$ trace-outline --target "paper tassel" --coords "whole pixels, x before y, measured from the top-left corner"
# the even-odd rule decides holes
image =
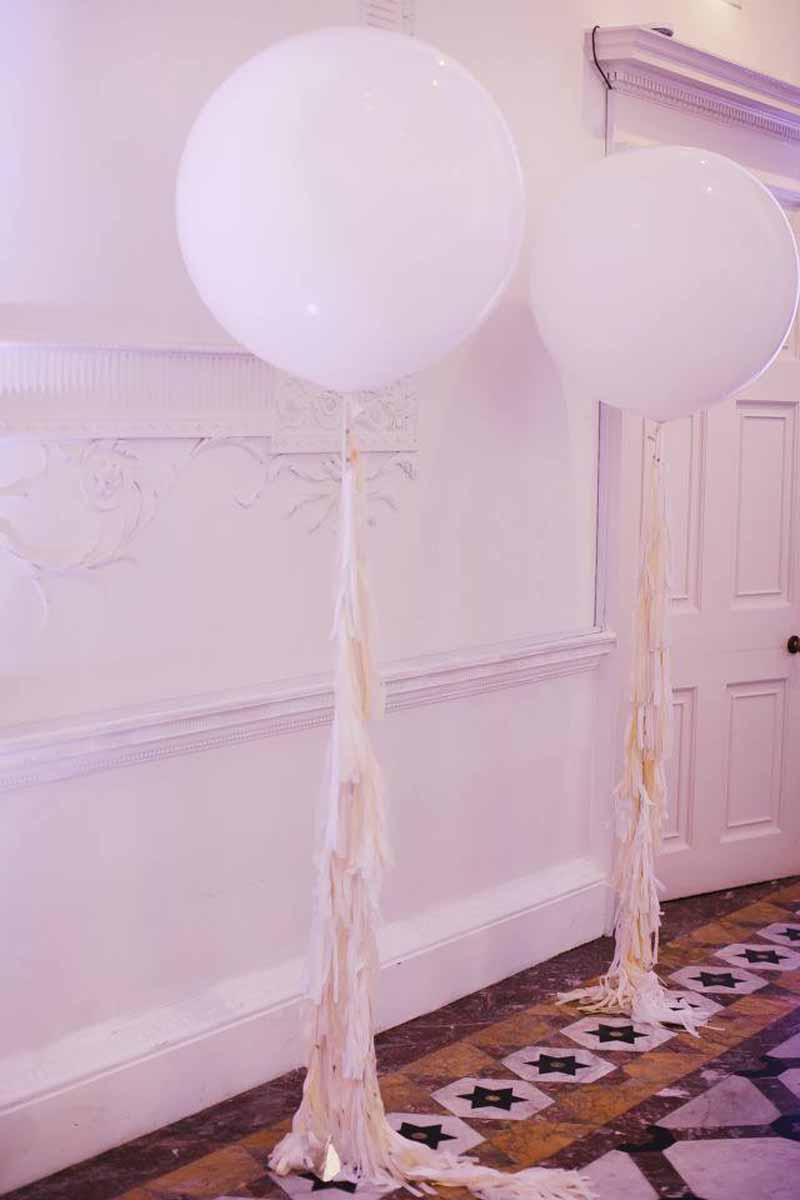
[[[670,551],[663,464],[662,426],[658,424],[648,462],[640,540],[640,559],[633,643],[632,706],[626,733],[623,777],[615,793],[617,817],[618,851],[614,877],[617,899],[614,959],[598,985],[559,995],[559,1002],[577,1001],[584,1011],[623,1014],[645,1024],[680,1024],[694,1035],[707,1018],[667,992],[656,974],[661,914],[654,860],[661,841],[667,794],[665,766],[672,748],[672,706],[667,629],[669,596],[668,583]]]
[[[269,1162],[275,1173],[312,1172],[324,1181],[336,1178],[377,1186],[406,1187],[416,1194],[434,1184],[463,1187],[485,1200],[586,1200],[592,1194],[576,1172],[535,1168],[511,1175],[483,1166],[470,1159],[434,1151],[403,1137],[388,1125],[378,1083],[374,1045],[374,992],[379,963],[376,936],[379,917],[379,893],[387,857],[382,778],[369,736],[368,719],[382,714],[382,695],[373,652],[373,619],[365,565],[365,502],[362,466],[345,408],[338,570],[339,578],[333,634],[336,644],[335,706],[329,753],[327,807],[321,835],[310,959],[309,997],[311,1021],[308,1067],[302,1100],[290,1132],[276,1147]]]

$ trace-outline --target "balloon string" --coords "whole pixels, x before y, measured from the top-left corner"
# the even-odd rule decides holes
[[[595,65],[605,84],[608,91],[613,90],[609,77],[603,69],[598,58],[596,48],[596,35],[597,31],[601,26],[595,25],[592,30],[591,36],[592,46],[592,51]]]

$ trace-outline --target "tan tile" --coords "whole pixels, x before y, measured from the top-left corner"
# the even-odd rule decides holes
[[[688,941],[689,948],[698,945],[722,947],[730,943],[732,939],[730,926],[726,926],[721,922],[712,922],[694,930],[689,934]]]
[[[469,1036],[468,1041],[496,1057],[504,1057],[512,1051],[541,1040],[548,1035],[553,1026],[538,1013],[533,1013],[527,1010]],[[560,1010],[560,1015],[563,1019],[564,1010]]]
[[[432,1099],[430,1089],[423,1086],[403,1073],[397,1073],[380,1077],[379,1084],[386,1112],[435,1112],[441,1108]]]
[[[761,1019],[761,1027],[784,1016],[796,1008],[796,1002],[788,995],[777,994],[767,995],[762,990],[739,998],[726,1012],[734,1012],[740,1016],[746,1015]],[[772,977],[769,982],[778,983],[783,981],[774,977],[779,973],[770,973]],[[780,973],[785,976],[790,973]]]
[[[269,1153],[273,1150],[280,1140],[290,1131],[292,1123],[291,1117],[277,1124],[254,1132],[242,1139],[236,1144],[245,1149],[251,1149]]]
[[[757,927],[785,919],[786,914],[785,909],[772,903],[767,898],[746,906],[727,915],[721,923],[726,926],[734,924],[748,928]]]
[[[660,1049],[640,1056],[622,1069],[627,1077],[643,1082],[648,1080],[652,1085],[653,1092],[704,1065],[708,1060],[708,1053],[681,1052],[665,1049]]]
[[[793,903],[800,903],[800,885],[794,883],[780,887],[774,892],[770,894],[769,899],[774,902]]]
[[[796,971],[790,972],[781,972],[781,977],[778,979],[772,977],[770,981],[775,983],[782,988],[796,995],[800,993],[800,972]]]
[[[491,1143],[507,1155],[517,1167],[531,1166],[553,1155],[570,1144],[593,1131],[592,1126],[575,1123],[546,1121],[538,1117],[536,1121],[515,1123],[491,1136]]]
[[[655,1089],[651,1081],[645,1080],[628,1079],[623,1086],[613,1086],[604,1080],[594,1084],[588,1084],[576,1087],[564,1092],[559,1098],[561,1111],[567,1118],[579,1123],[595,1127],[602,1126],[650,1096]]]
[[[491,1075],[504,1074],[504,1070],[497,1061],[476,1046],[465,1041],[456,1042],[423,1057],[406,1066],[403,1073],[413,1080],[430,1082],[439,1085],[467,1076]]]
[[[160,1193],[201,1198],[205,1200],[217,1196],[221,1193],[234,1192],[265,1173],[263,1167],[239,1145],[231,1145],[208,1155],[159,1178],[153,1185]]]
[[[439,1186],[434,1189],[437,1194],[445,1200],[475,1200],[474,1196],[467,1189],[459,1187]],[[405,1191],[397,1193],[398,1197],[408,1198],[409,1193]]]

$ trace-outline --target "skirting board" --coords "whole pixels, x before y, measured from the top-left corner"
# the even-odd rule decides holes
[[[199,997],[146,1014],[127,1024],[113,1023],[83,1031],[57,1044],[0,1062],[0,1192],[11,1190],[219,1102],[298,1066],[303,1060],[300,984],[303,963],[294,961],[262,974],[228,980]],[[585,858],[576,859],[386,928],[378,1015],[381,1028],[387,1028],[420,1015],[603,933],[607,886],[603,866]]]

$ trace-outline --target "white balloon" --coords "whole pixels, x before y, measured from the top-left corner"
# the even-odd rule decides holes
[[[618,153],[598,162],[573,181],[536,229],[531,276],[531,300],[541,335],[559,365],[590,397],[661,420],[683,416],[727,398],[762,373],[778,354],[794,318],[798,297],[798,257],[794,235],[782,209],[762,183],[733,160],[704,150],[669,146]]]
[[[279,42],[240,67],[209,99],[191,131],[180,166],[177,193],[178,232],[187,268],[202,298],[225,329],[256,355],[323,386],[346,391],[380,387],[443,356],[481,323],[505,285],[518,257],[524,218],[521,173],[513,141],[502,114],[483,86],[449,56],[417,39],[356,27],[323,29]]]

